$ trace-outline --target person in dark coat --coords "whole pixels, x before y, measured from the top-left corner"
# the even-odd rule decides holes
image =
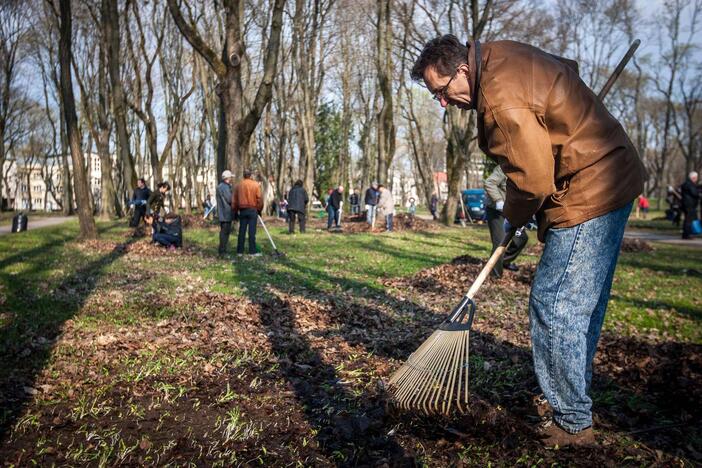
[[[222,256],[226,255],[233,220],[231,202],[232,196],[231,181],[233,174],[228,169],[222,172],[222,180],[216,190],[218,216],[220,227],[218,254]]]
[[[360,197],[358,193],[356,193],[356,189],[353,189],[352,192],[349,197],[349,202],[351,209],[351,215],[359,215],[360,213]]]
[[[338,228],[340,224],[341,212],[341,206],[343,202],[343,195],[344,187],[340,185],[337,189],[333,190],[329,197],[329,201],[327,209],[329,213],[327,229],[331,229],[333,221],[334,226]]]
[[[433,220],[437,220],[438,198],[436,192],[433,192],[431,196],[430,203],[430,212],[433,218]]]
[[[502,212],[506,195],[506,188],[507,178],[498,164],[484,182],[486,213],[489,231],[494,252],[502,242],[505,236],[504,225],[504,217]],[[528,241],[528,236],[526,230],[520,229],[515,232],[512,242],[509,245],[501,261],[498,261],[492,271],[492,275],[498,278],[502,276],[503,268],[512,271],[516,271],[520,268],[513,263],[526,245]]]
[[[302,180],[297,180],[289,192],[287,199],[288,203],[287,209],[289,233],[294,234],[295,219],[299,219],[300,233],[305,233],[306,213],[306,207],[309,200],[308,195],[303,186]]]
[[[680,189],[682,208],[685,216],[682,237],[684,239],[691,239],[692,229],[691,225],[693,220],[697,219],[697,208],[700,199],[699,190],[697,186],[698,177],[698,173],[693,171],[689,173],[687,180],[681,185]]]
[[[146,184],[145,179],[141,178],[137,180],[137,188],[134,189],[133,196],[130,204],[134,206],[134,212],[130,222],[130,227],[137,228],[144,217],[147,209],[147,202],[151,194],[150,190]]]
[[[164,181],[157,185],[157,190],[151,193],[149,197],[147,202],[149,213],[154,214],[157,218],[161,218],[161,211],[164,210],[165,205],[166,195],[170,190],[170,186],[169,183]]]
[[[182,224],[180,216],[179,216],[174,213],[168,213],[163,220],[154,219],[154,215],[148,215],[145,217],[147,224],[153,225],[152,238],[154,244],[162,245],[170,250],[174,250],[178,247],[182,247]]]
[[[375,221],[377,206],[379,199],[379,195],[378,186],[377,182],[373,182],[370,187],[366,190],[364,198],[364,202],[366,210],[366,217],[367,223],[373,227]]]

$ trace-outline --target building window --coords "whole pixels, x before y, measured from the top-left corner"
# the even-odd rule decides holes
[[[40,185],[36,185],[32,187],[32,190],[35,192],[41,192],[42,190],[42,186]]]
[[[42,200],[40,199],[34,199],[34,204],[36,205],[40,205],[42,204]]]

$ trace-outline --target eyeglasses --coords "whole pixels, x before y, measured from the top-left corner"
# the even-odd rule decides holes
[[[445,94],[448,88],[453,80],[457,75],[458,73],[458,68],[451,77],[447,84],[440,89],[433,93],[433,99],[439,101],[443,98],[443,99],[447,99]]]

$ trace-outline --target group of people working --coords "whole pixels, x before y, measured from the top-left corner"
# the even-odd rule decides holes
[[[129,226],[135,228],[134,236],[144,235],[141,225],[142,219],[146,226],[150,227],[152,240],[156,244],[171,250],[182,247],[182,222],[180,216],[172,212],[166,213],[165,208],[166,197],[171,188],[169,183],[165,181],[158,184],[156,190],[152,192],[147,185],[145,179],[139,178],[130,204],[133,208],[133,212]]]

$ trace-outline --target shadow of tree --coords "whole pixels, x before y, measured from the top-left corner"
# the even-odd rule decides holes
[[[109,253],[85,264],[61,280],[59,284],[41,295],[36,292],[41,285],[27,283],[26,277],[31,277],[46,267],[48,261],[60,255],[60,249],[69,239],[69,235],[58,235],[30,250],[5,258],[0,264],[0,281],[8,298],[3,307],[11,312],[21,310],[22,314],[13,314],[9,322],[0,331],[0,407],[0,440],[5,436],[30,399],[35,379],[46,365],[51,355],[53,346],[65,322],[75,316],[95,289],[105,269],[123,255],[133,239],[118,245]],[[17,261],[30,265],[17,275],[2,270]]]

